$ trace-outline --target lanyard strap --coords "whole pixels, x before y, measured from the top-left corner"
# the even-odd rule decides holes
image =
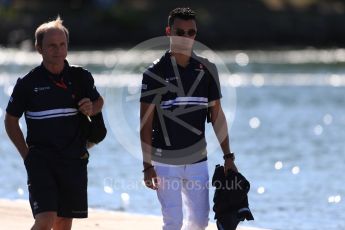
[[[50,74],[49,77],[54,84],[58,87],[63,89],[66,90],[68,89],[66,83],[65,85],[64,80],[62,76],[61,79],[58,81],[56,81]]]

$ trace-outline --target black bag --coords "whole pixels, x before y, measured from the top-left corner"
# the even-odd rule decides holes
[[[82,134],[88,143],[92,143],[97,144],[102,141],[106,137],[107,131],[104,121],[102,111],[97,114],[89,117],[79,112],[81,123]],[[71,78],[73,85],[76,102],[87,96],[85,92],[86,85],[84,80],[83,82],[84,76],[84,70],[80,67],[72,67],[72,76]]]
[[[97,144],[102,141],[105,137],[107,133],[107,130],[105,126],[103,117],[102,112],[99,113],[93,116],[88,117],[83,114],[80,114],[81,118],[82,133],[87,141],[88,142],[92,143]]]

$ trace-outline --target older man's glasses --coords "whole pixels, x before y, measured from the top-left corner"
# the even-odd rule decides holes
[[[177,28],[176,30],[175,28],[175,32],[177,36],[188,36],[190,37],[195,36],[197,31],[194,29],[190,29],[186,31],[182,29]]]

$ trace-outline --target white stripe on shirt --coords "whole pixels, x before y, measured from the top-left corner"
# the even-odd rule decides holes
[[[171,107],[175,105],[203,105],[207,106],[208,104],[208,98],[204,97],[177,97],[177,98],[173,100],[163,101],[161,103],[161,108],[167,108]]]
[[[62,108],[58,109],[48,110],[35,112],[29,111],[26,112],[26,117],[32,119],[45,119],[49,118],[60,117],[73,116],[78,114],[78,110],[75,108]]]

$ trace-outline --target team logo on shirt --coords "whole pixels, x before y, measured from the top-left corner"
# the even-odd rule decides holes
[[[36,92],[36,93],[40,91],[43,91],[50,90],[50,86],[46,86],[42,87],[36,87],[34,88],[34,92]]]
[[[172,76],[174,77],[166,78],[165,81],[168,82],[173,81],[178,79],[178,77],[176,76]]]

